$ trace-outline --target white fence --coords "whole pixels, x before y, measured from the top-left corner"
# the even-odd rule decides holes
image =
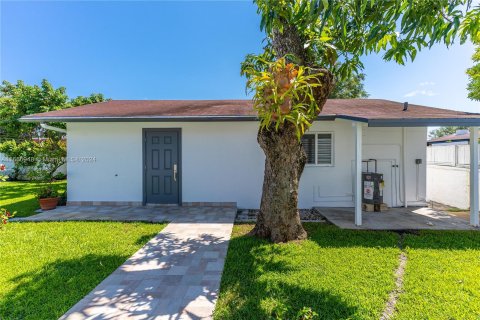
[[[470,164],[470,145],[448,145],[446,146],[427,146],[427,164],[442,165],[446,166],[461,167],[468,167]]]
[[[469,209],[469,189],[470,181],[469,177],[470,155],[470,145],[450,145],[442,146],[427,146],[427,199],[458,208],[465,209]]]

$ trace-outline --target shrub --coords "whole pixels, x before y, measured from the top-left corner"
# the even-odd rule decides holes
[[[66,191],[62,193],[59,200],[58,205],[61,206],[66,206],[67,202],[67,191]]]
[[[38,199],[53,198],[58,197],[58,192],[50,185],[49,185],[40,189],[37,194]]]

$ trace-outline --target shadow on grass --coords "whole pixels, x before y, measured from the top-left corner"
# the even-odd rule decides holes
[[[36,214],[36,209],[37,211],[40,207],[39,202],[37,198],[30,198],[32,199],[23,200],[9,203],[1,206],[12,212],[16,212],[16,217],[28,217],[33,215]]]
[[[310,308],[318,314],[320,319],[350,319],[359,314],[356,306],[348,305],[341,296],[320,288],[301,286],[285,280],[292,273],[298,271],[298,267],[276,258],[286,254],[283,250],[283,245],[273,245],[267,241],[258,239],[247,235],[233,237],[230,241],[227,261],[222,278],[220,299],[215,311],[215,319],[297,319],[297,313],[305,307]],[[346,242],[342,241],[333,245],[344,246],[357,246],[359,241]],[[267,274],[274,275],[272,279],[263,277]],[[315,228],[311,227],[312,234]]]
[[[135,243],[137,245],[143,245],[148,242],[148,241],[156,236],[157,236],[158,232],[153,232],[153,233],[139,237]],[[144,223],[152,223],[150,222],[141,222]]]
[[[0,207],[4,207],[11,211],[16,211],[17,213],[16,217],[27,217],[35,214],[35,210],[39,209],[39,206],[36,194],[41,187],[47,185],[47,183],[24,181],[26,182],[0,182]],[[53,188],[58,191],[66,190],[66,182],[53,182]],[[1,202],[10,200],[8,204],[2,205]],[[29,199],[21,199],[28,196],[32,197]]]
[[[12,279],[16,286],[4,295],[0,301],[0,319],[57,319],[84,296],[128,258],[124,255],[99,255],[89,254],[77,259],[59,260],[45,265],[40,269],[22,274]]]
[[[429,231],[421,231],[415,234],[405,234],[404,246],[416,249],[450,250],[465,250],[469,249],[476,250],[480,250],[480,230],[460,231],[454,231],[450,230],[448,231],[433,230]]]
[[[397,245],[399,240],[399,236],[396,232],[384,231],[356,230],[351,230],[341,229],[336,226],[330,224],[304,223],[303,225],[308,234],[309,239],[317,243],[320,247],[327,248],[349,248],[353,247],[374,248],[390,248]]]

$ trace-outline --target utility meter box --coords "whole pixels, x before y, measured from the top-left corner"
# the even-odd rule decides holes
[[[384,185],[383,174],[378,173],[364,172],[362,174],[363,193],[362,202],[368,204],[379,205],[383,203],[383,183]]]

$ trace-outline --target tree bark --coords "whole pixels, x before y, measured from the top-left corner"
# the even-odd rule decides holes
[[[306,162],[306,155],[301,144],[298,140],[294,126],[290,124],[286,124],[276,132],[274,129],[268,130],[259,130],[257,139],[266,156],[262,197],[260,210],[255,228],[252,230],[252,234],[256,236],[269,239],[274,242],[284,242],[305,239],[307,235],[301,224],[297,207],[298,201],[298,184]]]
[[[257,139],[266,156],[265,162],[264,179],[260,209],[255,226],[251,233],[252,235],[269,239],[274,242],[285,242],[304,239],[308,236],[301,224],[298,208],[298,191],[299,181],[306,163],[306,155],[301,143],[297,138],[295,125],[285,122],[277,131],[274,127],[258,131]],[[310,67],[314,67],[303,47],[304,42],[294,26],[285,25],[282,32],[274,29],[272,44],[278,58],[292,53],[299,59],[301,64]],[[333,76],[328,70],[316,69],[315,73],[320,71],[324,74],[317,80],[323,85],[315,89],[314,95],[319,107],[319,112],[321,111],[333,86]]]

